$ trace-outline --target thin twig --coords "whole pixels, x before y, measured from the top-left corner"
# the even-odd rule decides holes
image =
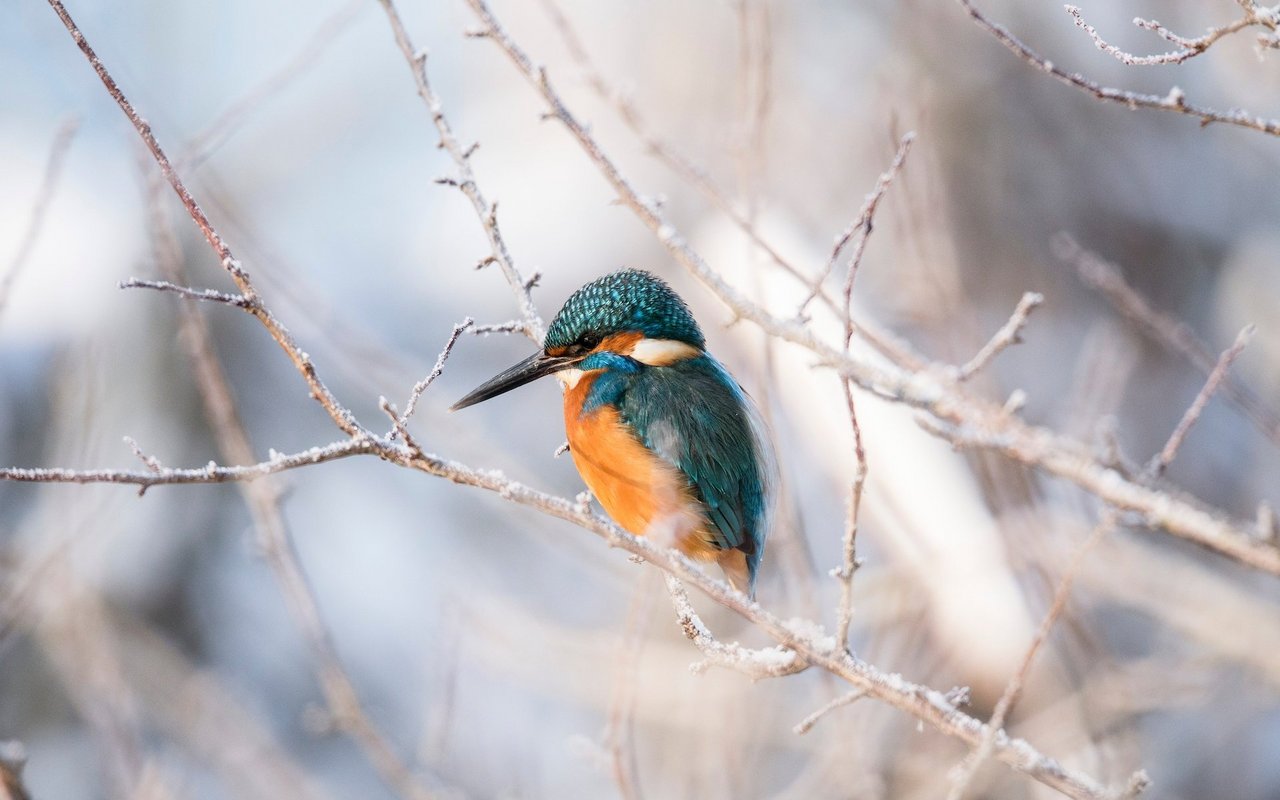
[[[119,469],[95,469],[79,470],[60,468],[29,468],[7,467],[0,468],[0,479],[22,482],[90,484],[111,483],[148,487],[167,485],[226,483],[238,481],[250,481],[289,470],[362,454],[379,454],[381,449],[375,436],[367,435],[338,441],[291,454],[272,453],[267,460],[245,465],[227,466],[211,461],[202,468],[164,468],[159,471],[143,471]]]
[[[1172,112],[1198,118],[1202,124],[1221,123],[1255,130],[1271,135],[1280,136],[1280,120],[1266,119],[1242,110],[1219,111],[1187,102],[1184,93],[1175,86],[1165,97],[1105,87],[1077,73],[1070,73],[1038,54],[1010,33],[1005,27],[990,20],[979,11],[970,0],[957,0],[974,21],[1019,58],[1063,83],[1076,88],[1104,101],[1118,103],[1133,109],[1142,108]]]
[[[866,692],[862,690],[856,690],[838,696],[803,719],[793,727],[793,732],[798,735],[803,735],[807,733],[827,714],[839,708],[849,705],[866,696]]]
[[[338,427],[351,436],[358,436],[363,432],[348,409],[342,406],[319,378],[309,355],[299,347],[288,330],[263,304],[247,273],[183,183],[146,121],[139,115],[74,22],[60,0],[47,0],[112,97],[137,131],[165,178],[176,194],[248,304],[245,308],[252,313],[289,357],[308,385],[312,397],[321,404]]]
[[[497,222],[497,202],[490,203],[478,188],[470,162],[475,147],[462,148],[442,110],[441,102],[431,86],[426,68],[427,53],[416,49],[409,37],[394,3],[390,0],[379,0],[387,15],[396,43],[412,72],[418,93],[426,105],[439,136],[439,144],[453,159],[458,174],[448,180],[467,197],[480,221],[491,248],[491,256],[486,260],[499,266],[516,298],[528,336],[540,345],[545,335],[545,327],[533,301],[531,290],[537,279],[526,279],[516,266]]]
[[[861,261],[861,251],[871,232],[875,212],[880,202],[904,165],[916,136],[912,130],[901,137],[895,154],[888,168],[879,175],[872,189],[866,196],[856,216],[843,232],[836,237],[831,254],[824,268],[814,283],[810,293],[799,306],[796,316],[802,316],[827,278],[833,272],[841,254],[855,234],[859,235],[859,251],[851,258],[851,263]],[[844,309],[844,317],[848,316],[848,302]]]
[[[39,237],[71,144],[80,124],[77,118],[69,118],[60,125],[53,138],[40,187],[33,203],[28,223],[23,233],[18,247],[0,279],[0,315],[3,314],[12,286],[25,266]]]
[[[1256,14],[1246,9],[1245,17],[1223,26],[1211,28],[1203,36],[1192,39],[1176,35],[1153,20],[1135,19],[1134,25],[1153,31],[1179,46],[1180,50],[1153,55],[1136,56],[1106,42],[1096,30],[1084,20],[1080,7],[1066,4],[1065,9],[1073,18],[1076,25],[1088,33],[1098,49],[1111,55],[1126,65],[1139,66],[1178,64],[1201,54],[1220,39],[1252,25],[1261,24]]]
[[[1222,353],[1205,383],[1183,415],[1176,428],[1162,449],[1147,466],[1147,472],[1150,477],[1157,478],[1161,476],[1175,457],[1188,432],[1199,418],[1212,395],[1219,389],[1228,369],[1252,339],[1256,328],[1252,325],[1247,325],[1237,336],[1232,346]]]
[[[578,34],[555,0],[541,0],[541,4],[563,40],[570,55],[584,74],[587,84],[601,101],[614,108],[620,118],[636,138],[644,144],[646,150],[682,179],[701,193],[784,272],[805,285],[813,285],[817,278],[806,274],[787,259],[762,236],[751,216],[739,210],[728,196],[703,169],[681,154],[668,142],[652,133],[636,105],[628,96],[613,89],[606,81],[588,54]],[[834,311],[834,299],[824,298]]]
[[[1008,320],[969,362],[959,368],[956,373],[956,380],[964,382],[980,371],[1003,350],[1011,346],[1022,342],[1021,333],[1028,321],[1030,314],[1044,302],[1043,295],[1033,292],[1025,292]]]
[[[1116,311],[1135,324],[1140,332],[1169,351],[1186,359],[1206,377],[1212,372],[1216,362],[1216,355],[1187,324],[1153,308],[1139,292],[1126,282],[1120,269],[1097,254],[1084,248],[1069,234],[1061,231],[1050,240],[1051,249],[1058,258],[1074,265],[1083,282],[1100,293]],[[1260,397],[1235,376],[1227,376],[1222,390],[1270,441],[1280,447],[1280,413],[1267,406]]]
[[[493,334],[507,334],[518,333],[530,336],[527,325],[524,321],[518,320],[512,320],[504,323],[480,324],[471,326],[469,332],[475,335],[486,336]]]
[[[269,480],[236,483],[250,511],[259,545],[284,594],[287,605],[315,659],[314,670],[335,727],[352,738],[387,785],[405,799],[426,800],[432,795],[404,762],[384,733],[375,725],[361,705],[353,683],[338,654],[333,638],[322,619],[317,598],[301,564],[291,530],[283,512],[279,487]],[[200,308],[191,304],[179,304],[180,339],[188,352],[207,419],[224,460],[245,465],[257,459],[207,322]],[[162,184],[154,179],[147,188],[156,262],[169,282],[130,282],[190,296],[189,291],[172,283],[185,280],[180,248],[162,207]],[[163,471],[158,462],[145,457],[131,444],[153,472]]]
[[[211,289],[198,289],[178,285],[168,281],[147,280],[133,278],[117,283],[119,289],[141,288],[174,293],[187,299],[220,303],[247,310],[251,308],[254,303],[242,295],[218,291]]]
[[[351,23],[366,5],[366,0],[351,0],[319,24],[311,35],[286,63],[224,109],[218,116],[191,139],[185,151],[177,160],[178,167],[185,169],[196,169],[205,161],[257,110],[265,106],[268,99],[288,86],[297,78],[308,73],[328,48],[345,32],[351,29]]]
[[[1017,669],[1006,685],[992,713],[985,736],[965,761],[957,766],[946,800],[961,800],[981,765],[992,755],[999,731],[1003,731],[1008,714],[1020,694],[1033,662],[1065,607],[1075,580],[1086,556],[1108,532],[1116,527],[1119,515],[1114,508],[1109,508],[1087,538],[1076,548],[1057,586],[1049,609],[1023,655]]]
[[[138,459],[142,461],[152,472],[157,473],[163,471],[163,466],[156,457],[143,451],[139,444],[131,437],[125,436],[124,441]]]
[[[854,472],[850,486],[847,516],[842,542],[842,562],[832,574],[840,581],[841,591],[836,613],[836,632],[838,647],[848,651],[850,629],[853,613],[853,577],[859,565],[856,548],[862,497],[868,469],[866,455],[851,380],[842,376],[840,382],[854,440]],[[832,255],[832,265],[856,227],[861,232],[848,266],[842,294],[842,316],[844,324],[843,352],[848,357],[856,329],[852,314],[853,288],[871,231],[876,207],[904,162],[915,135],[909,132],[902,137],[892,163],[866,198],[855,222],[837,242]]]
[[[442,374],[445,363],[462,333],[472,328],[475,324],[471,317],[467,317],[460,323],[455,324],[430,373],[413,387],[403,415],[398,418],[399,422],[398,427],[405,425],[414,413],[418,402],[425,390]],[[394,440],[397,432],[393,430],[388,437]]]

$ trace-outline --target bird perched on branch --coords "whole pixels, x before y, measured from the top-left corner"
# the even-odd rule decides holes
[[[753,402],[721,364],[705,351],[705,338],[685,303],[664,281],[649,273],[629,268],[600,278],[574,291],[549,327],[542,350],[489,380],[456,403],[453,411],[476,404],[553,373],[564,386],[564,418],[572,458],[585,483],[613,519],[629,532],[674,547],[694,559],[719,563],[733,587],[752,596],[767,533],[775,471],[771,446]]]

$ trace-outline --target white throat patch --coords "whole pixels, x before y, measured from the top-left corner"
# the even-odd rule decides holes
[[[584,374],[583,370],[575,368],[566,368],[555,373],[555,377],[562,383],[566,390],[574,389]]]

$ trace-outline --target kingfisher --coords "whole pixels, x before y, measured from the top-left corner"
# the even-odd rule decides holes
[[[725,368],[706,351],[704,335],[684,301],[663,280],[643,270],[623,269],[590,282],[573,293],[552,321],[541,350],[476,388],[451,407],[457,410],[480,403],[547,375],[555,375],[564,388],[563,410],[570,455],[582,479],[607,513],[625,530],[677,549],[695,560],[719,564],[733,588],[752,597],[768,531],[776,473],[773,451],[761,417],[752,400]]]

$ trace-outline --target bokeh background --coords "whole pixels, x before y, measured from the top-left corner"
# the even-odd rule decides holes
[[[1024,389],[1027,419],[1090,442],[1109,426],[1127,455],[1141,462],[1162,445],[1204,377],[1114,310],[1049,245],[1059,231],[1114,262],[1142,295],[1220,351],[1247,322],[1259,330],[1234,373],[1274,411],[1280,383],[1280,140],[1250,131],[1102,104],[1021,64],[951,2],[563,2],[600,74],[640,110],[650,130],[703,168],[792,260],[816,272],[909,129],[917,144],[882,207],[857,281],[858,310],[942,362],[968,360],[1029,289],[1046,295],[1020,346],[1003,354],[974,389],[995,400]],[[756,683],[729,671],[690,672],[699,654],[680,635],[657,574],[573,528],[480,493],[363,458],[288,473],[284,509],[321,612],[368,715],[427,786],[453,797],[938,798],[964,748],[869,699],[833,713],[802,737],[791,726],[841,691],[818,673]],[[380,394],[401,405],[460,319],[502,323],[518,313],[498,270],[473,268],[489,252],[476,216],[458,190],[432,182],[452,172],[377,2],[79,2],[69,10],[169,152],[182,159],[187,183],[335,392],[368,425],[381,427]],[[354,742],[331,726],[306,643],[258,546],[243,497],[233,486],[156,487],[2,485],[0,496],[0,737],[24,744],[34,798],[396,797]],[[127,277],[158,278],[145,188],[156,168],[46,3],[2,0],[0,39],[0,270],[15,264],[59,129],[78,121],[42,227],[0,310],[0,460],[4,465],[137,468],[125,435],[167,465],[201,465],[219,457],[178,335],[176,297],[116,288]],[[1120,529],[1094,550],[1011,724],[1043,751],[1106,781],[1146,768],[1159,798],[1271,798],[1280,795],[1280,582],[1159,534]],[[577,285],[624,264],[655,270],[682,291],[707,330],[712,348],[768,410],[788,491],[759,589],[767,608],[831,625],[852,447],[837,381],[801,350],[769,343],[682,272],[625,208],[492,43],[463,36],[477,22],[461,0],[406,0],[400,7],[460,139],[482,143],[472,163],[522,270],[542,274],[534,297],[548,319]],[[972,686],[972,713],[985,716],[1013,672],[1071,551],[1098,518],[1096,499],[998,459],[956,453],[918,428],[910,411],[861,398],[869,464],[853,640],[859,656],[932,687]],[[411,426],[426,448],[569,497],[583,489],[569,459],[552,457],[564,434],[551,380],[453,416],[447,405],[533,346],[521,336],[464,337]],[[805,291],[776,273],[704,196],[656,161],[589,86],[542,4],[502,1],[494,8],[641,191],[656,198],[716,270],[785,317]],[[1054,1],[989,0],[981,8],[1059,64],[1114,85],[1275,115],[1280,66],[1244,33],[1179,67],[1129,68],[1099,52]],[[218,306],[204,308],[256,453],[291,452],[339,438],[291,366],[251,317]],[[1168,473],[1172,483],[1241,519],[1263,501],[1280,505],[1280,450],[1235,405],[1216,397]],[[1142,15],[1192,35],[1239,12],[1230,1],[1137,0],[1084,7],[1086,18],[1125,50],[1157,53],[1165,43],[1129,23]],[[192,284],[231,287],[199,234],[166,194]],[[1049,793],[1000,766],[987,766],[969,796],[1023,798]],[[699,602],[720,637],[767,645],[745,622]]]

